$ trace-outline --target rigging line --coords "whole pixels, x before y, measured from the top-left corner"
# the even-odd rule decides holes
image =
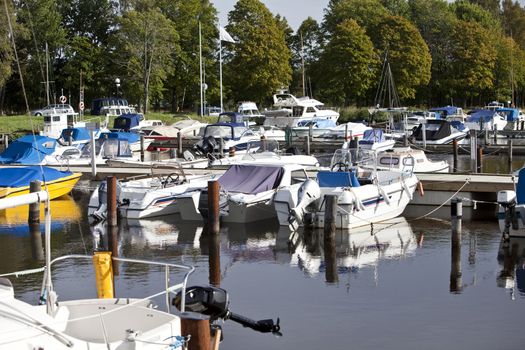
[[[32,18],[31,12],[28,4],[26,2],[26,7],[27,11],[32,34],[36,52],[37,58],[39,64],[40,70],[42,76],[42,80],[45,81],[46,80],[43,67],[39,49],[38,48],[38,43],[37,41],[33,23]]]
[[[16,61],[19,74],[21,82],[23,92],[26,108],[27,114],[30,115],[30,111],[29,107],[24,83],[18,55],[16,47],[15,39],[13,30],[10,16],[7,4],[7,0],[4,0],[4,6],[9,28],[9,31]]]

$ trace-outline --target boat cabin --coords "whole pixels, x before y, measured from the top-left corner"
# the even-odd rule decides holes
[[[95,156],[98,158],[107,159],[121,157],[133,157],[130,144],[134,142],[128,135],[135,135],[131,133],[111,132],[109,133],[102,133],[99,138],[95,142]],[[91,145],[89,142],[83,149],[80,158],[91,158]],[[135,141],[139,138],[136,134],[137,139]]]

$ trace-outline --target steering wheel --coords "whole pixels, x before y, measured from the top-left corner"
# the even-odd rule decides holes
[[[335,163],[331,168],[331,171],[335,171],[340,172],[348,171],[348,165],[342,162],[337,162],[339,163]]]
[[[179,174],[171,173],[173,174],[168,174],[164,179],[163,184],[164,182],[164,187],[168,187],[168,186],[177,184],[179,180]]]

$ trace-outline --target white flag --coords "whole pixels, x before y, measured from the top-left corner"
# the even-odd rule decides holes
[[[235,43],[235,41],[230,35],[223,27],[219,26],[219,37],[221,41],[232,42],[230,43]]]

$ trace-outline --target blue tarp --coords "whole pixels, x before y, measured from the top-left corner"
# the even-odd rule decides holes
[[[482,122],[488,122],[492,120],[493,118],[497,113],[496,111],[488,110],[477,110],[468,117],[466,121],[469,122],[473,122],[477,123]]]
[[[61,171],[51,168],[43,166],[30,166],[28,167],[4,168],[0,168],[0,187],[20,187],[29,186],[30,182],[35,180],[46,181],[50,181],[65,177],[72,175],[72,172],[68,171]]]
[[[460,121],[449,121],[450,125],[459,131],[464,131],[466,128],[466,126]]]
[[[457,114],[458,110],[458,107],[452,106],[446,106],[444,107],[438,107],[429,109],[429,111],[433,112],[437,112],[441,115],[439,116],[445,117],[449,115],[456,114]]]
[[[365,131],[363,135],[363,139],[358,142],[361,144],[372,144],[376,142],[384,142],[385,140],[384,134],[382,129],[369,129]]]
[[[105,133],[101,133],[99,137],[99,139],[104,139],[102,138],[111,139],[126,140],[131,144],[140,140],[140,135],[136,133],[130,132],[107,132]]]
[[[143,118],[144,117],[140,114],[136,113],[131,113],[133,114],[123,114],[116,118],[115,118],[113,126],[114,128],[120,130],[129,131],[131,128],[138,127],[140,122]]]
[[[525,202],[525,168],[523,168],[519,170],[518,175],[518,181],[516,187],[517,204],[524,204]]]
[[[66,141],[67,142],[69,142],[71,137],[71,141],[80,141],[89,140],[90,138],[90,133],[88,129],[86,128],[80,127],[76,127],[78,128],[71,128],[63,129],[61,133],[60,138]],[[94,130],[95,135],[98,131],[99,130]]]
[[[359,187],[360,185],[356,176],[353,171],[346,172],[346,171],[342,172],[332,171],[319,171],[317,175],[317,180],[320,187]]]
[[[39,164],[46,155],[52,154],[55,150],[57,140],[48,137],[37,135],[26,135],[12,142],[5,151],[0,154],[0,164],[10,164],[14,163],[19,164]]]
[[[519,111],[518,109],[510,108],[499,108],[496,110],[500,115],[505,116],[505,119],[509,122],[513,122],[518,120],[519,118]]]

